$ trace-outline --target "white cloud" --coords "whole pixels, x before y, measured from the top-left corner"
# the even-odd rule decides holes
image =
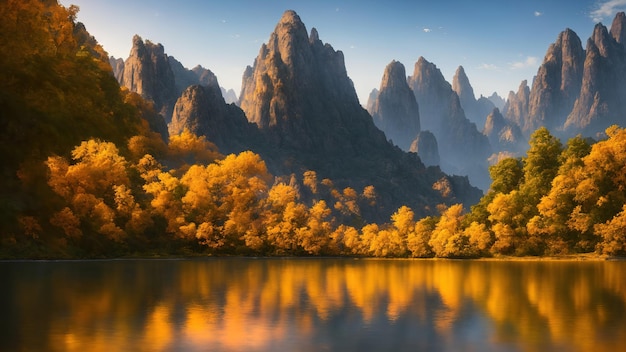
[[[510,64],[511,68],[514,69],[518,69],[531,68],[537,66],[539,59],[536,57],[529,56],[523,61],[514,62]]]
[[[534,14],[535,17],[539,17],[543,15],[543,13],[539,11],[535,11]]]
[[[477,67],[479,68],[477,69],[486,70],[497,70],[498,68],[499,67],[494,64],[483,63]]]
[[[594,22],[601,22],[604,18],[613,16],[617,12],[626,9],[626,0],[607,0],[601,1],[597,3],[597,8],[590,13],[590,16]]]
[[[429,32],[433,31],[429,28],[423,28],[423,32],[427,33],[431,33]]]

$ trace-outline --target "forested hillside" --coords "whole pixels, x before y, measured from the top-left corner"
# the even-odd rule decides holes
[[[613,125],[606,132],[606,139],[596,142],[577,137],[564,144],[543,127],[532,135],[526,157],[504,159],[489,169],[493,182],[488,193],[468,213],[461,204],[439,206],[435,209],[398,208],[385,225],[368,222],[363,214],[380,212],[381,193],[374,186],[342,187],[310,170],[285,176],[271,175],[259,154],[249,151],[223,156],[213,142],[186,130],[168,139],[150,129],[160,117],[144,98],[120,88],[113,75],[105,52],[75,19],[77,8],[65,9],[55,1],[9,0],[0,4],[0,112],[0,152],[3,160],[0,187],[0,258],[89,258],[134,255],[344,255],[395,257],[471,257],[501,255],[539,255],[595,252],[611,255],[626,253],[626,130]],[[454,178],[440,177],[429,189],[443,200],[453,200]],[[418,219],[415,214],[440,214]]]

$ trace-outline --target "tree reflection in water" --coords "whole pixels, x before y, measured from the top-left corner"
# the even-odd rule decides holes
[[[58,350],[81,351],[142,350],[307,351],[330,350],[524,350],[618,351],[626,339],[626,262],[514,262],[492,261],[308,259],[273,259],[228,258],[201,260],[141,260],[62,262],[0,262],[0,280],[5,288],[0,295],[1,323],[0,350]]]

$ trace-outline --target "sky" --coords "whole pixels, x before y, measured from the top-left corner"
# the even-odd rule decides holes
[[[78,18],[111,56],[127,59],[130,51],[133,35],[138,34],[145,40],[163,44],[168,55],[173,56],[189,69],[199,64],[215,73],[221,86],[240,92],[242,75],[246,66],[253,64],[262,43],[266,43],[285,10],[295,10],[309,31],[315,26],[322,41],[343,52],[348,73],[354,84],[361,103],[365,105],[372,88],[379,88],[385,66],[393,60],[403,63],[408,75],[412,75],[415,63],[420,56],[436,65],[450,83],[458,66],[463,66],[477,97],[495,92],[505,98],[511,90],[516,91],[521,81],[527,79],[530,86],[550,44],[568,27],[577,33],[584,46],[598,21],[609,27],[616,13],[626,10],[626,0],[527,0],[515,1],[493,0],[480,1],[460,0],[389,0],[383,1],[361,0],[155,0],[59,0],[63,6],[76,5],[80,7]]]

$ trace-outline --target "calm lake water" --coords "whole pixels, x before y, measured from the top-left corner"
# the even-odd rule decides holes
[[[476,261],[224,258],[199,260],[136,260],[33,262],[0,262],[0,351],[392,351],[622,351],[626,342],[626,262],[512,262]]]

